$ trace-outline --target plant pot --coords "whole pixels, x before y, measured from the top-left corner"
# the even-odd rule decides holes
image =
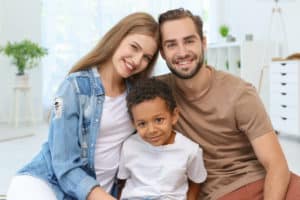
[[[22,75],[16,75],[15,78],[15,86],[18,87],[28,87],[29,85],[29,78],[28,74],[24,74]]]

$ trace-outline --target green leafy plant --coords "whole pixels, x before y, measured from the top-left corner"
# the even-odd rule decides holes
[[[0,47],[0,52],[5,54],[7,56],[12,58],[12,63],[17,67],[18,71],[17,75],[23,75],[25,70],[25,69],[29,69],[33,68],[37,66],[41,58],[48,54],[48,53],[47,49],[40,46],[36,43],[33,42],[29,40],[23,40],[19,42],[12,42],[14,43],[8,42],[4,47]]]
[[[226,25],[221,25],[219,28],[219,32],[222,37],[224,38],[228,36],[230,28],[229,30],[229,27]]]

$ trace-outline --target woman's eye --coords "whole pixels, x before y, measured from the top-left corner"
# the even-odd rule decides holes
[[[144,56],[145,61],[148,63],[150,63],[152,59],[152,58],[148,56]]]
[[[133,44],[129,45],[131,46],[131,48],[137,51],[138,49],[139,48],[135,45]]]

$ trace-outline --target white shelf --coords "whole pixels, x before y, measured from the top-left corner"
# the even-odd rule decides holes
[[[263,51],[264,47],[262,42],[256,41],[246,41],[242,42],[232,42],[214,43],[208,44],[207,55],[207,64],[217,68],[217,69],[228,72],[236,76],[238,76],[251,83],[257,88],[258,86],[260,71],[262,67]]]

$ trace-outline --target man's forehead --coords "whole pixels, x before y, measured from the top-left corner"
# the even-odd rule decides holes
[[[163,40],[168,39],[166,40],[173,39],[184,38],[191,35],[196,34],[197,34],[197,31],[195,25],[191,19],[189,18],[181,18],[183,19],[179,19],[167,21],[162,24],[161,28],[161,32]]]

